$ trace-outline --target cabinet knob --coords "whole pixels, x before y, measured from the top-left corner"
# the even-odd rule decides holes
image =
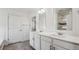
[[[53,50],[55,50],[55,47],[53,47]]]
[[[50,45],[50,50],[52,50],[52,45]]]
[[[54,48],[51,44],[50,46],[50,50],[55,50],[55,46]]]

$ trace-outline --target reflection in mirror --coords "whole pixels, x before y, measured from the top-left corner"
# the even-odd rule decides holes
[[[39,26],[40,32],[43,32],[45,30],[45,26],[46,14],[46,10],[42,8],[38,11],[39,15]]]
[[[32,18],[32,31],[36,31],[36,16],[35,16],[33,17]]]
[[[71,30],[72,28],[72,8],[57,8],[57,29],[60,30]]]

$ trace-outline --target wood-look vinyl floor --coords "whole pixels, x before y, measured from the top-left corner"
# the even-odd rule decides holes
[[[19,42],[7,45],[8,46],[4,46],[3,50],[35,50],[30,46],[29,41],[25,41],[23,42]]]

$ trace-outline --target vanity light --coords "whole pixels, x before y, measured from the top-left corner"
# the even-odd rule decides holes
[[[44,13],[45,11],[45,9],[41,9],[41,12]]]
[[[41,14],[41,11],[38,11],[39,14]]]
[[[40,14],[41,14],[45,13],[45,9],[41,9],[37,12]]]
[[[39,14],[43,14],[43,12],[42,11],[38,11]]]

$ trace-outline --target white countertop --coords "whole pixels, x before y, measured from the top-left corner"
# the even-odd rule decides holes
[[[36,32],[37,34],[49,37],[54,38],[61,40],[62,40],[74,43],[79,44],[79,37],[77,36],[73,36],[65,34],[61,35],[51,34],[52,33],[40,32]]]

